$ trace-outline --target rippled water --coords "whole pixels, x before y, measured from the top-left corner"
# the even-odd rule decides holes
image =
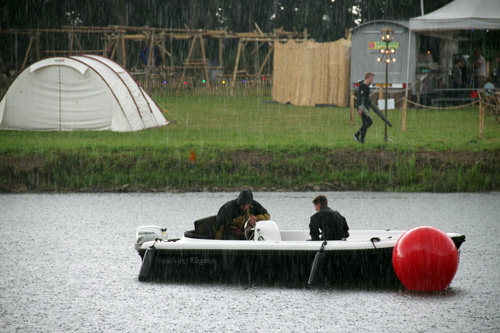
[[[498,332],[500,328],[500,264],[500,193],[482,194],[430,194],[335,192],[326,194],[332,207],[339,210],[347,219],[351,229],[407,229],[421,225],[430,225],[449,232],[464,233],[467,238],[462,248],[458,271],[449,289],[445,292],[371,291],[356,289],[298,289],[217,285],[139,283],[137,277],[141,262],[133,247],[136,227],[150,223],[168,227],[169,237],[180,237],[184,230],[191,229],[195,219],[216,213],[221,204],[236,197],[237,193],[128,194],[0,195],[0,332],[133,332],[150,331],[191,332],[302,332],[306,331],[381,332],[409,331],[414,332]],[[316,193],[254,193],[254,197],[270,211],[272,219],[283,229],[305,229],[314,210],[311,201]]]

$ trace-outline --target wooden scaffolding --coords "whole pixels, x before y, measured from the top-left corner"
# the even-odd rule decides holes
[[[144,53],[144,69],[142,73],[147,76],[153,73],[176,80],[179,88],[185,81],[189,71],[194,72],[205,80],[206,86],[210,86],[210,70],[219,69],[219,78],[224,76],[225,63],[224,59],[225,49],[225,41],[237,40],[236,60],[231,75],[225,75],[230,81],[232,90],[238,77],[244,77],[250,80],[260,78],[271,57],[276,42],[283,42],[289,39],[308,39],[307,31],[301,32],[288,32],[281,29],[276,29],[271,33],[265,33],[255,24],[256,31],[244,33],[235,33],[224,30],[173,29],[119,26],[98,27],[82,26],[64,26],[59,29],[8,29],[0,30],[0,37],[10,35],[14,41],[12,47],[16,47],[20,38],[28,39],[27,46],[24,52],[20,49],[23,59],[20,66],[17,60],[21,57],[16,53],[16,64],[10,64],[18,73],[31,63],[48,56],[86,54],[99,54],[110,58],[129,70],[133,74],[137,69],[131,62],[130,56],[127,47],[129,41],[140,43],[150,50]],[[67,35],[67,49],[50,48],[41,43],[41,36],[50,35]],[[219,44],[218,63],[211,66],[207,58],[205,44],[208,39],[217,39]],[[246,51],[247,46],[253,42],[254,46],[249,55],[254,57],[254,70],[250,70],[242,56]],[[183,60],[181,50],[174,50],[173,41],[185,41],[189,43],[187,55]],[[101,42],[93,44],[101,47],[83,48],[81,40],[82,35]],[[265,44],[269,47],[263,62],[258,61],[260,50]],[[163,65],[159,66],[155,62],[155,57],[159,54]],[[195,48],[201,51],[198,58],[195,57]],[[3,63],[7,63],[6,59],[1,59]],[[175,56],[177,60],[177,66],[174,62]],[[13,52],[18,52],[17,47]]]

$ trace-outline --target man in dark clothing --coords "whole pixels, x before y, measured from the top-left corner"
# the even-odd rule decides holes
[[[455,61],[455,64],[452,70],[452,77],[453,87],[454,89],[458,89],[461,88],[462,76],[461,66],[462,66],[460,58]]]
[[[349,227],[344,217],[339,213],[329,208],[328,205],[327,199],[324,195],[319,195],[314,198],[313,203],[317,212],[311,216],[309,227],[310,229],[311,240],[340,240],[349,237]]]
[[[253,200],[253,194],[248,188],[240,193],[237,199],[229,201],[220,208],[216,218],[215,229],[215,239],[223,239],[230,240],[245,239],[243,227],[248,219],[251,225],[255,225],[255,222],[263,220],[269,220],[270,216],[266,209],[259,203]]]
[[[360,82],[357,93],[357,108],[362,120],[362,126],[353,136],[355,140],[361,143],[364,143],[365,137],[368,129],[373,123],[371,116],[369,112],[370,102],[370,90],[369,85],[373,82],[374,74],[370,72],[365,74],[365,80]]]

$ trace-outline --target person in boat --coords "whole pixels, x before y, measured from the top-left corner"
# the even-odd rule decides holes
[[[261,204],[254,200],[251,190],[246,189],[241,192],[237,198],[226,203],[219,209],[216,219],[215,226],[215,239],[238,240],[245,240],[244,231],[244,226],[247,220],[250,220],[250,224],[253,226],[257,221],[268,220],[270,219],[270,215],[266,209]]]
[[[313,200],[313,202],[316,212],[315,214],[311,216],[309,225],[311,240],[341,240],[349,237],[349,228],[345,218],[338,212],[329,208],[327,198],[323,195],[318,195]]]

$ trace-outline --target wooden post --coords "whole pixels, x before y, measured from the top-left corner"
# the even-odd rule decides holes
[[[166,68],[167,66],[167,60],[165,54],[166,54],[170,56],[172,55],[167,51],[165,43],[165,39],[163,36],[160,40],[157,36],[156,40],[158,48],[159,48],[162,61],[162,68]]]
[[[194,39],[192,39],[190,47],[186,60],[184,61],[182,74],[180,80],[178,84],[177,90],[177,94],[179,94],[181,88],[184,80],[187,68],[186,66],[188,66],[190,61],[190,58],[194,48],[194,46],[196,42],[196,34],[191,37]]]
[[[202,53],[203,64],[205,72],[206,82],[206,86],[209,87],[210,85],[209,75],[208,70],[208,62],[206,58],[206,55],[204,45],[204,41],[202,35],[198,35]]]
[[[484,106],[482,100],[480,100],[479,103],[479,138],[481,139],[483,138],[484,130]]]
[[[147,66],[145,66],[149,68],[153,67],[154,57],[154,42],[155,36],[154,32],[151,32],[148,37],[149,39],[149,46],[148,44],[149,50],[147,60]]]
[[[108,51],[111,50],[112,45],[113,47],[113,42],[112,37],[110,34],[105,34],[104,39],[104,49],[102,54],[103,56],[112,58],[110,53],[109,55]]]
[[[30,39],[27,51],[26,52],[24,60],[22,65],[21,70],[25,68],[28,60],[28,56],[29,56],[34,39],[34,35],[33,33],[30,37]]]
[[[83,48],[79,39],[79,36],[77,35],[75,35],[75,38],[80,51],[84,50],[83,49]]]
[[[73,53],[73,46],[76,41],[77,46],[78,46],[80,51],[83,50],[83,49],[79,40],[78,36],[75,31],[70,31],[69,34],[69,43],[70,43],[69,47],[70,53]]]
[[[354,114],[355,110],[354,106],[355,102],[355,95],[354,90],[351,90],[350,95],[350,117],[351,125],[355,126],[354,119]]]
[[[173,74],[174,68],[174,61],[172,56],[170,56],[170,69]],[[173,36],[174,35],[170,34],[170,51],[173,52]]]
[[[258,41],[254,42],[254,47],[255,45],[254,51],[252,52],[254,55],[254,72],[258,72],[259,70],[260,65],[259,62],[259,52],[260,46]]]
[[[259,69],[258,73],[257,74],[257,79],[259,79],[260,75],[261,75],[263,70],[269,59],[271,54],[272,54],[274,48],[274,44],[273,43],[269,43],[269,50],[262,64]]]
[[[121,63],[124,68],[126,68],[127,61],[126,60],[126,49],[125,38],[125,34],[122,32],[120,35],[121,46],[122,54],[122,63]]]
[[[230,95],[233,96],[234,96],[234,87],[237,73],[240,55],[242,47],[242,41],[240,40],[238,44],[237,56],[236,57],[235,66],[233,74],[233,78],[231,84],[231,90]]]
[[[114,60],[116,60],[116,53],[119,42],[118,37],[117,39],[116,35],[113,35],[113,38],[114,42],[113,47],[110,58]]]
[[[37,31],[35,42],[35,49],[37,57],[37,61],[41,59],[40,46],[40,41],[39,43],[40,37],[39,39],[39,34]]]
[[[219,41],[219,66],[221,70],[221,74],[223,74],[222,69],[223,71],[223,53],[224,49],[223,42],[223,38],[220,38]]]
[[[405,97],[403,100],[403,106],[402,123],[402,131],[404,132],[406,128],[406,118],[407,104],[407,100]]]
[[[420,98],[421,94],[420,93],[421,89],[420,85],[421,83],[419,79],[417,79],[415,85],[416,85],[417,99],[417,104],[416,108],[418,111],[419,107],[419,106],[421,102],[421,96]]]

